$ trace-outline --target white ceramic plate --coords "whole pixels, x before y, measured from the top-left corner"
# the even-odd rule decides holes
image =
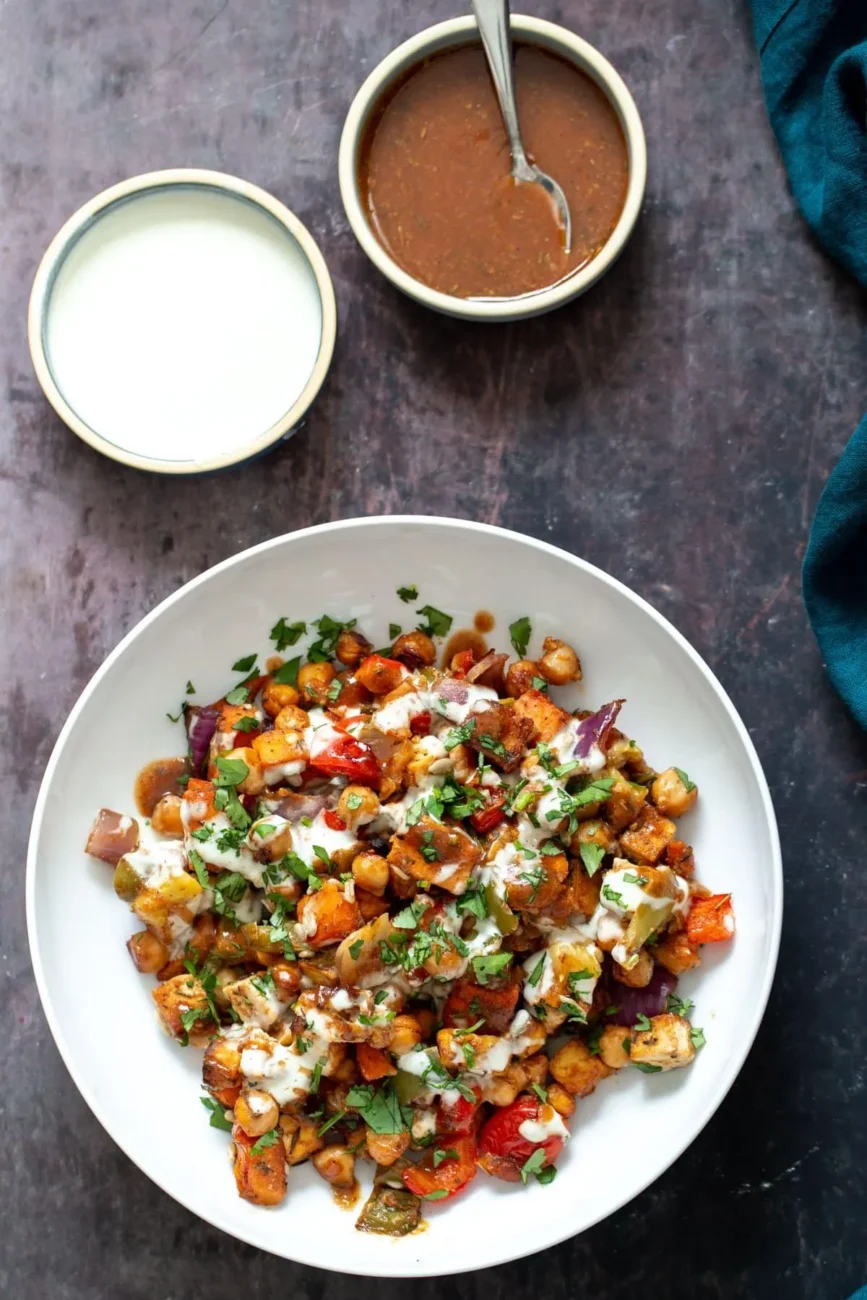
[[[766,1004],[777,957],[782,901],[782,876],[777,831],[767,787],[747,731],[714,676],[681,636],[642,600],[592,566],[543,543],[483,525],[421,517],[360,519],[313,528],[265,543],[211,569],[166,600],[121,642],[87,686],[62,731],[47,769],[35,811],[28,861],[28,929],[37,983],[54,1037],[77,1086],[107,1131],[144,1172],[185,1206],[235,1237],[284,1257],[325,1268],[370,1275],[442,1274],[489,1266],[540,1250],[577,1233],[613,1212],[657,1178],[700,1132],[727,1093],[748,1052]],[[733,890],[738,929],[733,944],[708,950],[701,967],[679,989],[697,1002],[692,1020],[706,1031],[707,1043],[690,1069],[653,1077],[627,1069],[580,1102],[557,1180],[549,1186],[511,1187],[480,1175],[459,1203],[425,1207],[429,1230],[398,1241],[357,1233],[354,1215],[334,1207],[328,1188],[308,1166],[291,1171],[289,1196],[278,1210],[259,1209],[237,1198],[227,1153],[228,1135],[211,1128],[200,1100],[200,1053],[181,1049],[158,1031],[146,979],[136,974],[123,945],[137,925],[113,893],[110,870],[81,851],[94,813],[101,806],[132,809],[132,779],[146,760],[182,751],[181,728],[169,723],[190,677],[203,703],[224,692],[235,659],[268,646],[267,633],[277,617],[353,616],[374,641],[386,642],[389,621],[411,626],[411,608],[397,600],[396,587],[417,583],[421,600],[454,614],[456,627],[467,626],[480,606],[497,615],[493,643],[508,649],[508,623],[526,613],[533,619],[533,652],[546,634],[559,634],[578,648],[586,674],[573,699],[592,705],[625,695],[622,723],[659,768],[676,762],[702,787],[699,807],[682,827],[696,848],[700,879],[715,890]]]

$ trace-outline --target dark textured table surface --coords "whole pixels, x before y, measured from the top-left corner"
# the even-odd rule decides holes
[[[626,77],[646,122],[651,165],[644,217],[621,262],[584,300],[531,324],[478,328],[438,318],[398,296],[367,263],[349,232],[338,196],[335,155],[344,111],[363,76],[400,39],[457,9],[454,0],[430,0],[416,13],[402,0],[0,0],[0,488],[5,742],[2,747],[2,969],[0,1097],[4,1125],[0,1294],[18,1300],[184,1300],[274,1296],[396,1296],[407,1284],[349,1280],[285,1263],[242,1246],[194,1218],[147,1181],[113,1145],[78,1096],[51,1042],[32,980],[23,922],[24,846],[39,779],[66,712],[104,656],[143,613],[185,580],[239,549],[300,525],[361,514],[417,510],[496,522],[554,542],[602,566],[652,601],[704,654],[743,713],[765,765],[781,824],[787,887],[782,957],[766,1020],[739,1080],[706,1131],[660,1181],[612,1219],[541,1257],[451,1281],[417,1283],[413,1295],[605,1296],[841,1299],[867,1278],[864,983],[867,972],[862,864],[867,748],[829,688],[800,603],[799,570],[811,515],[823,483],[867,402],[864,299],[813,243],[793,207],[763,108],[747,11],[735,0],[543,0],[534,9],[595,41]],[[303,431],[261,463],[203,482],[163,481],[118,467],[81,445],[49,411],[30,369],[23,326],[30,282],[43,247],[69,213],[99,189],[133,173],[179,164],[227,169],[274,191],[312,228],[333,271],[341,323],[337,352],[326,390]]]

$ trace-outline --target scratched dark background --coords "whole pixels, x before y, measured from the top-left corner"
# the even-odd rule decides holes
[[[399,1295],[407,1284],[348,1280],[261,1255],[198,1221],[147,1181],[109,1141],[67,1078],[40,1011],[23,932],[23,872],[28,822],[42,771],[67,711],[104,656],[147,609],[208,565],[275,534],[324,520],[398,510],[450,514],[507,525],[558,544],[602,566],[652,601],[705,655],[742,712],[766,767],[781,824],[788,888],[780,969],[764,1026],[739,1080],[705,1133],[658,1183],[608,1222],[546,1254],[478,1275],[414,1284],[414,1296],[629,1297],[840,1300],[867,1278],[864,983],[867,978],[863,849],[867,748],[829,688],[801,606],[798,575],[811,515],[825,479],[867,403],[865,301],[813,243],[794,209],[765,116],[747,11],[735,0],[539,0],[533,9],[596,42],[626,77],[645,120],[651,164],[644,216],[621,262],[584,300],[532,324],[480,327],[440,319],[397,295],[368,264],[347,228],[338,193],[335,154],[344,113],[361,79],[401,38],[457,10],[456,0],[430,0],[416,13],[402,0],[0,0],[0,581],[4,742],[0,748],[2,1118],[0,1294],[20,1300],[187,1300],[291,1294],[310,1300]],[[114,465],[78,442],[49,411],[29,367],[24,307],[38,258],[60,223],[92,193],[133,173],[184,164],[227,169],[274,191],[311,227],[333,271],[339,307],[339,342],[328,385],[303,431],[263,462],[207,481],[160,480]]]

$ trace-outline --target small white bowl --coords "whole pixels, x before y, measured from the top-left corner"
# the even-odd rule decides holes
[[[708,667],[675,629],[629,589],[580,559],[529,537],[465,521],[419,517],[350,519],[277,538],[227,560],[178,590],[134,628],[100,668],[69,715],[48,765],[34,814],[27,869],[28,932],[36,979],[49,1025],[74,1081],[109,1134],[145,1173],[191,1211],[245,1242],[320,1268],[377,1276],[425,1276],[487,1267],[549,1247],[611,1214],[665,1171],[708,1122],[741,1068],[764,1012],[776,962],[782,906],[782,878],[777,831],[767,786],[747,730]],[[113,894],[111,868],[86,857],[82,849],[94,814],[101,806],[130,810],[134,777],[146,761],[184,749],[183,727],[170,723],[190,678],[202,703],[225,691],[233,660],[254,650],[269,654],[268,630],[277,618],[354,617],[376,645],[385,642],[390,621],[412,627],[415,613],[395,590],[416,583],[420,600],[454,615],[455,628],[471,626],[480,604],[497,618],[489,644],[509,650],[508,624],[526,614],[532,619],[531,654],[552,634],[576,645],[585,679],[565,697],[574,708],[626,696],[621,725],[637,738],[654,765],[682,764],[702,789],[698,806],[680,825],[695,848],[699,879],[715,891],[733,891],[738,931],[732,943],[706,948],[701,967],[683,978],[678,993],[695,1001],[694,1021],[708,1039],[691,1068],[653,1076],[626,1069],[580,1102],[555,1184],[515,1187],[479,1175],[459,1202],[427,1208],[428,1230],[396,1241],[355,1231],[355,1216],[334,1207],[328,1187],[308,1165],[291,1169],[289,1196],[279,1209],[265,1210],[238,1199],[227,1155],[228,1135],[211,1129],[200,1101],[201,1055],[181,1048],[158,1029],[150,994],[151,980],[137,974],[124,946],[137,921]],[[57,1110],[42,1117],[43,1134],[60,1121]]]
[[[387,88],[410,68],[442,50],[478,39],[476,21],[471,16],[451,19],[432,26],[401,44],[371,72],[354,98],[345,121],[339,149],[339,183],[346,214],[356,238],[375,266],[407,295],[440,313],[477,321],[506,321],[541,315],[583,294],[608,270],[620,254],[637,222],[645,190],[647,162],[645,136],[637,107],[625,83],[609,61],[590,44],[558,24],[514,13],[511,17],[512,38],[547,49],[575,65],[601,88],[616,112],[626,140],[629,163],[629,178],[624,206],[614,231],[600,253],[581,269],[551,287],[518,297],[490,299],[463,299],[430,288],[402,269],[374,235],[359,191],[358,176],[359,151],[369,117]]]
[[[336,303],[331,279],[321,251],[300,220],[268,192],[238,177],[203,169],[171,169],[132,177],[96,195],[68,219],[49,246],[36,273],[29,306],[28,331],[33,366],[49,402],[73,432],[101,453],[133,467],[168,474],[195,474],[223,469],[263,453],[294,430],[318,394],[328,371],[336,337]]]

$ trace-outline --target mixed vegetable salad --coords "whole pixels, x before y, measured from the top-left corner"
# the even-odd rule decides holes
[[[678,976],[699,964],[702,944],[728,941],[735,931],[731,899],[697,884],[692,850],[675,825],[696,803],[698,787],[680,768],[653,771],[636,742],[616,726],[624,700],[570,713],[551,693],[582,678],[573,648],[549,636],[534,659],[527,655],[533,632],[526,616],[509,626],[515,655],[460,649],[440,668],[436,641],[452,628],[449,615],[424,605],[421,626],[406,633],[392,623],[389,646],[376,650],[354,623],[324,616],[310,626],[281,618],[270,633],[277,653],[260,669],[253,654],[233,664],[243,678],[213,705],[184,704],[187,757],[156,762],[139,780],[139,817],[100,810],[86,850],[114,867],[114,887],[144,926],[127,944],[138,971],[157,976],[153,999],[165,1029],[180,1045],[203,1048],[203,1100],[213,1126],[231,1133],[237,1191],[254,1204],[277,1205],[286,1195],[289,1169],[307,1160],[351,1204],[359,1159],[375,1164],[374,1185],[356,1226],[365,1231],[401,1236],[419,1226],[422,1203],[449,1200],[467,1187],[478,1171],[515,1184],[551,1182],[579,1102],[611,1073],[631,1067],[651,1074],[690,1064],[705,1040],[676,991]],[[312,633],[306,654],[285,655]],[[418,593],[408,586],[397,595],[414,604]]]

